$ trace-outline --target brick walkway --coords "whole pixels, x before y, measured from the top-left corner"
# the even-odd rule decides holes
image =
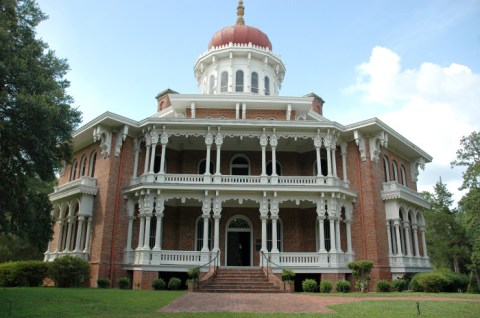
[[[464,299],[426,296],[424,297],[364,297],[360,298],[344,297],[336,297],[332,296],[324,297],[318,295],[294,294],[274,294],[220,293],[195,293],[189,292],[163,307],[159,312],[285,312],[306,313],[310,312],[329,313],[334,312],[326,306],[340,304],[366,300],[430,300],[443,301],[447,300],[454,301],[480,301],[480,299]]]

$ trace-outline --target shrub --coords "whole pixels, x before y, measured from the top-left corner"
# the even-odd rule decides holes
[[[120,290],[121,289],[129,289],[131,288],[131,284],[129,279],[126,277],[121,277],[118,282]]]
[[[302,288],[304,292],[315,292],[317,289],[317,282],[313,279],[305,279],[302,283]]]
[[[426,273],[416,273],[412,278],[410,282],[410,289],[415,292],[422,292],[423,290],[419,283],[419,278]]]
[[[42,282],[47,276],[48,268],[48,263],[41,261],[19,261],[17,262],[11,262],[0,264],[0,286],[8,287],[25,286],[35,287],[40,286]]]
[[[189,269],[187,273],[189,277],[192,281],[198,281],[199,276],[200,272],[199,268],[197,267]]]
[[[479,290],[475,274],[472,272],[471,271],[468,285],[467,290],[468,293],[477,294],[479,294],[480,292],[480,288]]]
[[[379,292],[390,292],[391,288],[391,283],[389,281],[385,280],[379,280],[376,285],[376,291]]]
[[[441,290],[444,292],[465,292],[467,289],[469,280],[467,276],[463,274],[459,273],[457,273],[447,270],[443,270],[441,271],[435,272],[440,274],[445,278],[447,282],[443,289]]]
[[[331,281],[327,280],[322,280],[320,284],[319,289],[321,293],[330,293],[333,288],[333,283]]]
[[[110,279],[105,277],[104,278],[100,278],[97,280],[97,284],[98,288],[109,288],[110,286]]]
[[[393,282],[392,280],[391,286],[394,291],[400,292],[405,290],[407,285],[405,280],[397,278]]]
[[[360,261],[356,261],[348,263],[347,265],[352,271],[352,273],[356,280],[361,291],[362,292],[363,292],[367,289],[368,285],[368,281],[370,280],[370,274],[371,270],[373,267],[373,262],[368,260],[358,260]]]
[[[169,280],[168,284],[168,288],[171,290],[176,290],[180,289],[181,285],[181,279],[174,277],[173,277]]]
[[[343,280],[339,280],[341,281],[337,281],[335,285],[335,288],[337,292],[347,293],[350,292],[351,288],[351,285],[349,281]]]
[[[425,273],[418,278],[418,283],[425,292],[433,292],[437,293],[443,290],[448,283],[447,279],[441,274],[437,273]]]
[[[67,255],[56,259],[50,263],[48,273],[49,277],[53,279],[57,287],[78,287],[81,283],[86,281],[89,277],[90,271],[90,266],[88,262],[78,257],[70,256]]]
[[[152,288],[154,288],[156,290],[162,290],[166,289],[166,285],[165,281],[161,278],[159,278],[152,281]]]
[[[282,277],[283,281],[287,281],[288,282],[293,281],[294,276],[295,278],[295,274],[292,270],[288,269],[283,269],[282,272]]]

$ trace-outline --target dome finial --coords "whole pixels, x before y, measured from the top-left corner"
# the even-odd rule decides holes
[[[239,1],[237,8],[237,20],[236,24],[239,25],[245,25],[245,22],[243,17],[244,15],[244,9],[243,2],[244,1],[240,0]]]

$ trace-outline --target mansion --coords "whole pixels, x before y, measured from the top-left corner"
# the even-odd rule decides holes
[[[200,89],[200,94],[181,94],[169,89],[157,95],[156,113],[139,122],[108,111],[84,125],[73,134],[74,158],[64,168],[58,185],[50,196],[53,205],[54,233],[45,255],[46,262],[64,255],[74,255],[89,261],[91,265],[90,285],[95,286],[98,278],[109,277],[112,283],[125,276],[130,278],[135,288],[150,289],[152,279],[186,271],[199,265],[204,275],[216,263],[222,268],[259,268],[267,259],[273,273],[278,274],[284,268],[319,279],[337,280],[352,277],[347,264],[353,260],[373,260],[372,280],[391,279],[405,274],[431,270],[425,240],[425,222],[422,211],[430,206],[418,192],[416,182],[420,170],[432,157],[377,118],[345,125],[323,117],[324,100],[313,93],[298,97],[280,96],[279,90],[287,70],[280,57],[274,53],[268,36],[259,29],[246,25],[243,18],[243,2],[239,0],[237,24],[223,28],[214,34],[205,53],[201,54],[194,66],[194,73]]]

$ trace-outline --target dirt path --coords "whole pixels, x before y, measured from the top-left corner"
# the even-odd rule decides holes
[[[361,297],[357,298],[349,297],[324,297],[316,295],[300,294],[258,294],[236,293],[232,294],[224,293],[192,293],[190,292],[178,298],[169,304],[163,307],[159,312],[284,312],[307,313],[316,312],[327,313],[334,312],[326,306],[368,300],[411,300],[416,301],[420,300],[439,301],[467,301],[480,302],[480,299],[467,299],[429,296],[395,297]]]

